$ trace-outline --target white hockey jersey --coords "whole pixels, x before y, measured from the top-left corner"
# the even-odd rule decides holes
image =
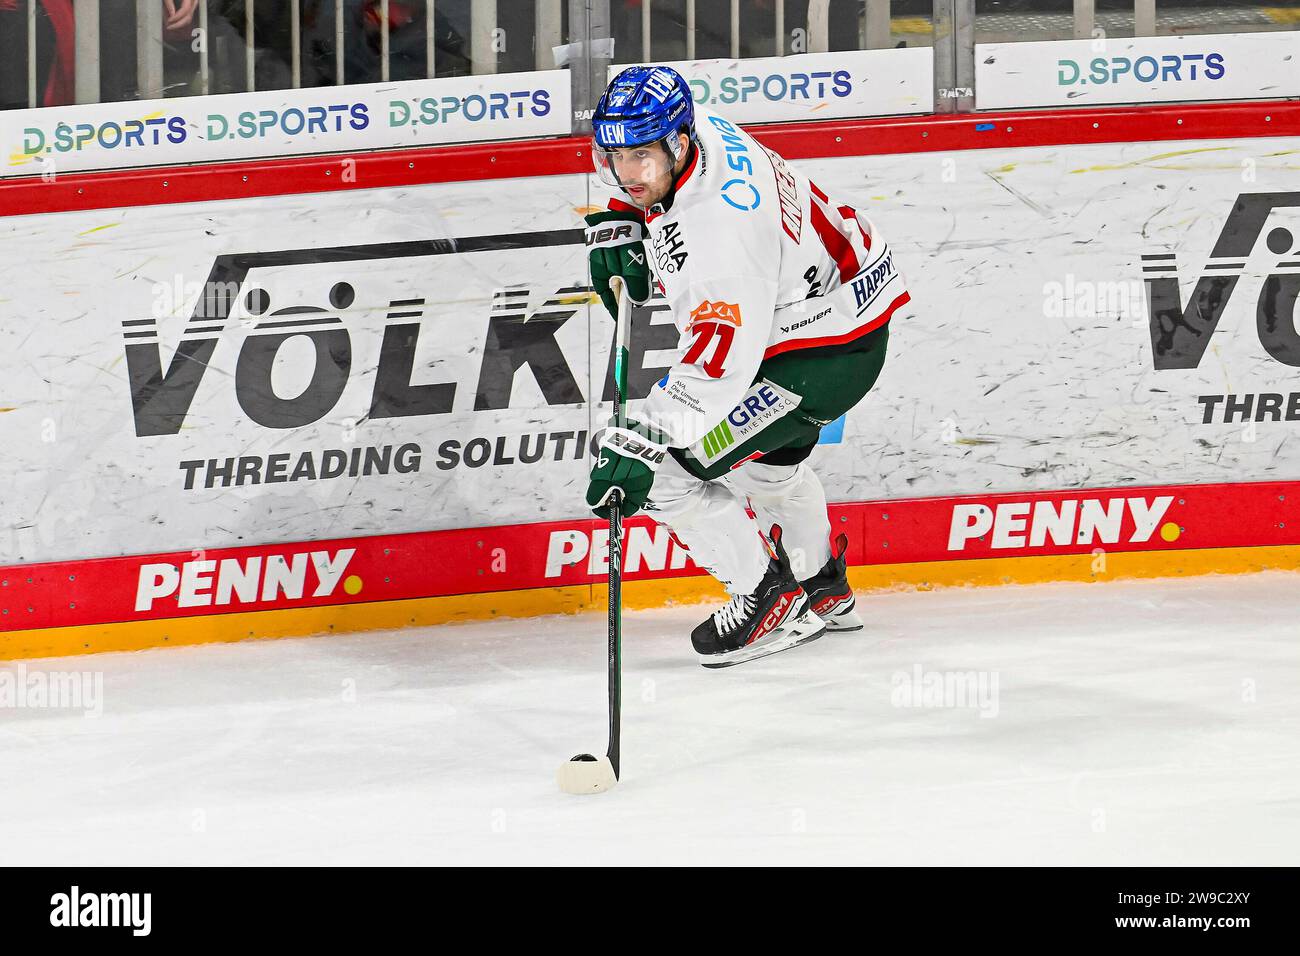
[[[653,389],[635,418],[668,434],[671,447],[689,448],[713,428],[743,399],[764,359],[784,352],[845,344],[884,325],[910,298],[888,245],[864,214],[833,200],[806,177],[732,123],[705,108],[696,107],[698,149],[689,164],[677,177],[668,209],[659,204],[644,212],[647,251],[679,331],[682,356],[662,383]],[[609,205],[625,210],[641,211],[615,198]]]

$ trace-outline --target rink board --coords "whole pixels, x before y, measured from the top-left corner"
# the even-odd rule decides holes
[[[347,85],[135,100],[7,111],[0,115],[0,178],[170,165],[197,162],[382,149],[401,143],[415,145],[484,141],[567,134],[571,129],[570,78],[567,71],[552,70]]]
[[[421,620],[548,612],[596,605],[590,567],[537,576],[542,528],[589,534],[581,503],[591,439],[609,414],[611,322],[587,291],[580,215],[605,199],[561,142],[464,150],[433,173],[427,150],[406,182],[390,157],[325,193],[325,167],[275,168],[278,195],[246,195],[225,168],[185,170],[175,195],[191,198],[208,178],[225,198],[169,204],[144,195],[158,180],[63,177],[48,187],[52,214],[0,215],[0,340],[8,360],[0,423],[5,449],[0,576],[8,657],[61,647],[101,649],[102,629],[134,628],[133,645],[362,627],[385,606],[432,601]],[[839,142],[788,150],[823,189],[864,209],[891,244],[913,300],[891,323],[890,355],[878,385],[814,456],[831,500],[846,501],[861,585],[1067,578],[1095,549],[981,551],[978,534],[949,554],[952,514],[931,511],[992,501],[991,539],[1016,540],[1023,502],[1145,494],[1142,506],[1089,505],[1089,521],[1149,521],[1156,497],[1175,495],[1149,539],[1099,544],[1115,563],[1181,573],[1214,548],[1225,569],[1289,565],[1294,523],[1260,498],[1258,521],[1240,522],[1238,496],[1300,480],[1300,444],[1289,440],[1300,412],[1290,373],[1300,358],[1293,313],[1300,281],[1300,182],[1294,107],[1271,103],[1259,138],[1231,131],[1231,108],[1200,112],[1183,141],[1023,145],[1010,119],[996,149],[913,146],[930,121],[855,124],[851,143],[878,142],[878,155],[843,155]],[[652,302],[634,315],[630,413],[672,362],[677,337],[662,302]],[[629,601],[705,597],[708,586],[656,539],[645,547],[669,563],[632,582]],[[1183,498],[1226,483],[1195,533],[1162,538]],[[174,567],[176,592],[135,611],[144,565]],[[507,177],[447,182],[448,168],[499,158]],[[32,210],[32,188],[0,190],[0,206]],[[101,202],[119,188],[124,205],[77,209],[71,189]],[[935,143],[982,143],[935,120]],[[381,553],[390,537],[409,549],[409,567]],[[38,629],[66,630],[67,642],[29,642]],[[228,627],[250,613],[294,622]],[[991,571],[1008,560],[1035,570]]]
[[[0,571],[0,660],[172,645],[367,630],[603,609],[608,561],[608,525],[596,519],[428,532],[34,565]],[[1300,568],[1300,482],[1261,482],[970,496],[833,504],[832,527],[849,535],[850,581],[859,589],[1105,580]],[[625,606],[634,608],[717,599],[722,592],[665,528],[639,515],[627,522],[623,566]]]

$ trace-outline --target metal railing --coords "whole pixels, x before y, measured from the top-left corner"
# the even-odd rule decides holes
[[[1014,10],[985,0],[643,0],[639,3],[589,0],[74,0],[72,25],[47,13],[41,0],[0,0],[0,107],[30,107],[122,99],[390,81],[400,79],[555,68],[555,49],[568,44],[570,69],[585,73],[591,82],[575,84],[575,109],[580,112],[605,65],[622,62],[764,55],[923,45],[936,49],[936,91],[962,91],[972,87],[975,42],[1115,36],[1300,29],[1300,0],[1208,4],[1200,0],[1013,0]],[[965,97],[936,94],[936,110],[968,108]],[[62,62],[71,28],[74,63]],[[614,40],[613,57],[597,41]],[[114,78],[109,90],[100,82],[105,74]]]

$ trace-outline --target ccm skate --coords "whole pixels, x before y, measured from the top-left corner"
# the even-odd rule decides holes
[[[759,658],[815,640],[825,632],[827,626],[811,609],[808,596],[793,575],[781,539],[781,528],[774,525],[770,534],[771,554],[768,568],[756,589],[749,595],[738,595],[693,630],[692,643],[705,667],[720,668]]]
[[[816,575],[799,583],[808,596],[813,611],[824,621],[829,632],[862,630],[864,622],[856,612],[854,594],[847,581],[845,554],[848,542],[845,534],[841,533],[831,540],[832,557]]]

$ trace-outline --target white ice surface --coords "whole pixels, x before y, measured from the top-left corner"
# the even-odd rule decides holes
[[[626,618],[624,780],[607,795],[574,798],[557,792],[555,766],[574,752],[604,748],[604,622],[601,614],[462,625],[394,633],[220,645],[29,662],[26,668],[102,671],[105,704],[99,718],[52,710],[0,709],[0,864],[573,863],[845,862],[895,864],[1296,864],[1300,859],[1300,624],[1295,616],[1296,574],[867,595],[859,600],[870,630],[836,636],[757,662],[712,672],[697,665],[687,639],[701,608],[632,613]],[[978,708],[905,708],[891,703],[896,672],[911,675],[918,664],[926,671],[978,671],[998,675],[997,716],[981,717]]]

